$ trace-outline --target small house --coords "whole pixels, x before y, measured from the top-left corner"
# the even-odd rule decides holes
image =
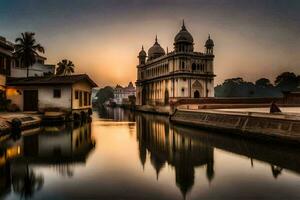
[[[91,107],[91,98],[92,88],[97,86],[95,82],[89,78],[89,76],[85,74],[78,74],[80,75],[58,76],[52,76],[20,78],[7,78],[7,88],[6,93],[7,99],[11,99],[11,103],[15,104],[19,107],[21,111],[35,111],[43,113],[47,111],[60,111],[68,113],[73,113],[82,111],[87,112]]]

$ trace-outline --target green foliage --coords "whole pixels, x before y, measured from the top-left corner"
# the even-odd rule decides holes
[[[97,95],[97,101],[99,105],[101,105],[107,101],[108,100],[114,98],[113,89],[112,87],[108,86],[105,87],[100,89],[97,94],[96,97]]]
[[[33,65],[36,61],[36,56],[38,56],[38,52],[44,53],[44,47],[37,43],[34,37],[35,35],[35,33],[29,32],[24,32],[26,33],[21,33],[21,37],[16,38],[15,43],[16,43],[15,46],[16,51],[15,52],[16,57],[20,59],[22,64],[27,68],[27,78],[29,75],[29,67]]]
[[[62,76],[70,75],[75,72],[74,67],[75,69],[75,66],[72,61],[65,59],[64,59],[58,63],[58,68],[56,70],[56,75],[64,75]]]
[[[258,79],[255,83],[256,87],[266,87],[264,88],[268,87],[272,87],[273,86],[269,79],[265,78],[262,78]]]
[[[136,99],[135,95],[132,95],[128,96],[129,101],[131,106],[134,106],[136,103]]]
[[[275,82],[275,86],[281,91],[291,91],[298,87],[298,86],[300,82],[300,76],[296,76],[296,74],[291,72],[285,72],[276,77]]]
[[[236,78],[226,79],[223,84],[215,86],[215,96],[218,97],[280,97],[284,94],[282,92],[295,90],[300,84],[300,76],[298,76],[294,73],[290,72],[284,72],[277,76],[275,80],[275,85],[272,85],[271,81],[266,78],[262,78],[258,79],[255,83],[244,81],[241,77]]]
[[[222,85],[219,85],[215,87],[215,96],[218,97],[250,97],[254,96],[255,90],[255,86],[253,83],[249,82],[245,82],[242,78],[238,77],[239,78],[226,79]]]

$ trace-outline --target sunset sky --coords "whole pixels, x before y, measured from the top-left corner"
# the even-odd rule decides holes
[[[279,73],[287,70],[300,73],[300,0],[162,0],[68,0],[0,0],[0,34],[12,42],[21,32],[28,31],[35,32],[37,40],[45,47],[46,51],[47,62],[53,64],[64,58],[72,60],[76,65],[76,73],[88,73],[100,86],[120,84],[124,85],[136,79],[137,56],[143,44],[146,50],[153,45],[155,36],[157,33],[159,42],[163,48],[173,49],[174,38],[179,29],[184,18],[186,26],[193,36],[196,50],[203,51],[205,41],[209,33],[215,43],[215,64],[216,84],[220,83],[225,79],[239,76],[249,81],[254,81],[262,76],[272,79]]]

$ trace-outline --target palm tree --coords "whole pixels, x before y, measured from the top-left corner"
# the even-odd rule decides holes
[[[67,76],[65,75],[70,75],[75,72],[74,70],[75,66],[72,61],[65,59],[64,59],[58,63],[58,67],[56,71],[56,75],[62,75]]]
[[[27,69],[27,78],[29,75],[29,67],[33,65],[36,61],[36,56],[38,56],[38,52],[44,53],[44,47],[37,43],[34,37],[35,35],[35,33],[31,32],[24,32],[26,33],[21,33],[21,37],[16,38],[15,43],[16,41],[16,45],[15,46],[16,50],[15,55],[16,53],[17,58],[19,58],[21,62]]]

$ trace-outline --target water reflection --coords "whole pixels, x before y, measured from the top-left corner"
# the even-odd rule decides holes
[[[29,198],[33,197],[35,192],[42,189],[44,182],[44,175],[40,173],[35,173],[35,168],[39,166],[49,166],[61,176],[72,177],[74,173],[72,166],[77,163],[85,163],[88,156],[91,151],[95,146],[95,142],[91,136],[91,124],[88,123],[81,125],[71,123],[58,126],[45,126],[38,132],[26,134],[18,141],[8,141],[2,145],[2,149],[0,161],[1,159],[0,167],[1,171],[0,178],[1,186],[0,184],[1,197],[11,192],[11,185],[14,192],[22,198]]]
[[[220,133],[210,133],[191,128],[170,124],[167,117],[145,114],[136,114],[137,139],[139,143],[139,156],[142,166],[145,166],[147,153],[149,153],[151,163],[156,171],[158,179],[160,170],[164,167],[166,163],[174,167],[176,176],[176,184],[184,197],[190,191],[194,184],[195,175],[195,168],[203,166],[206,168],[206,175],[208,182],[213,181],[215,173],[214,164],[214,150],[219,149],[246,157],[250,160],[249,164],[253,169],[254,165],[254,160],[264,162],[270,166],[270,172],[275,179],[282,174],[283,170],[290,170],[300,175],[300,152],[299,148],[291,148],[275,144],[261,143],[257,141],[244,139],[237,137],[227,136]]]
[[[180,133],[169,124],[168,118],[159,116],[141,114],[136,116],[137,138],[139,142],[139,154],[142,166],[145,166],[147,150],[150,155],[151,164],[156,169],[157,180],[159,177],[159,172],[165,165],[167,163],[175,168],[176,185],[178,186],[183,196],[186,196],[187,192],[191,189],[194,183],[195,171],[195,167],[206,166],[206,174],[209,181],[213,180],[214,174],[214,147],[206,144],[199,140],[193,140],[192,138]]]
[[[98,112],[99,118],[106,119],[110,119],[116,121],[123,121],[134,122],[135,120],[135,113],[130,111],[131,110],[125,110],[119,107],[114,107],[116,108],[111,107],[107,107],[101,106],[98,108]]]
[[[109,199],[201,199],[215,199],[274,198],[299,199],[300,149],[296,147],[290,147],[273,144],[261,143],[257,141],[244,139],[182,126],[178,126],[169,122],[168,117],[141,113],[134,113],[120,109],[107,108],[102,114],[94,113],[92,124],[88,123],[83,125],[65,124],[43,127],[39,131],[26,134],[16,141],[11,140],[0,144],[0,198],[14,199],[21,198],[53,199],[60,198],[72,199],[76,198]]]

